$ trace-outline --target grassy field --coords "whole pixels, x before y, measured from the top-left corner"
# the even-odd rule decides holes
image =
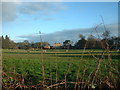
[[[2,58],[3,74],[3,87],[6,88],[106,88],[104,87],[111,88],[118,88],[118,83],[120,82],[119,77],[119,71],[120,67],[119,62],[120,64],[119,56],[117,51],[110,51],[110,52],[102,50],[84,50],[86,51],[80,50],[59,50],[55,49],[53,50],[46,50],[46,52],[43,52],[39,50],[28,50],[3,50]]]

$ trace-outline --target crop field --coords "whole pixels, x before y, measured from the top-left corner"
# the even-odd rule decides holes
[[[120,64],[119,66],[120,60],[118,53],[120,52],[116,51],[98,50],[90,49],[92,50],[69,50],[61,49],[63,50],[55,49],[53,50],[45,50],[47,51],[43,52],[40,50],[3,50],[2,57],[2,66],[3,71],[2,75],[3,79],[2,80],[3,84],[3,88],[8,89],[15,89],[22,88],[20,89],[27,88],[36,88],[43,89],[41,88],[54,89],[67,88],[82,89],[86,89],[93,88],[91,89],[98,88],[118,88],[120,81],[119,76]]]

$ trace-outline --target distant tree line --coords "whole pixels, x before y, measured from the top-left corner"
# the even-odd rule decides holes
[[[110,49],[120,49],[120,37],[110,37],[110,33],[109,31],[105,31],[104,33],[103,31],[102,38],[103,39],[99,38],[94,37],[96,36],[90,35],[89,35],[86,39],[84,35],[80,34],[79,37],[80,38],[73,46],[73,42],[70,40],[66,40],[64,41],[62,46],[59,48],[64,49],[81,49],[85,48],[90,49],[102,49],[108,46],[109,46]],[[31,44],[28,40],[24,40],[23,42],[16,43],[9,38],[7,34],[4,39],[3,35],[2,37],[0,37],[1,42],[2,40],[2,48],[5,49],[37,49],[44,48],[45,46],[49,46],[51,45],[47,42],[31,42]]]
[[[47,42],[34,42],[36,43],[32,42],[31,43],[27,40],[23,40],[25,41],[17,43],[16,44],[19,50],[20,49],[33,49],[31,48],[39,49],[44,47],[45,46],[49,46],[51,45]]]
[[[1,38],[0,36],[0,42],[2,42],[2,48],[5,49],[15,49],[16,47],[16,43],[14,41],[10,40],[10,39],[7,34],[4,39],[3,35]]]
[[[115,36],[110,37],[110,31],[105,31],[105,33],[104,31],[102,35],[100,39],[100,37],[96,38],[95,36],[91,35],[89,35],[85,40],[85,36],[81,34],[79,35],[80,39],[72,46],[72,41],[70,40],[65,40],[63,43],[63,48],[68,49],[68,48],[71,49],[81,49],[85,48],[90,49],[104,49],[108,47],[111,49],[120,49],[120,36],[117,37]]]

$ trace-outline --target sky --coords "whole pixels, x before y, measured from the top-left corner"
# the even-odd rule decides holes
[[[83,34],[86,37],[90,34],[96,35],[94,28],[102,22],[101,16],[103,17],[106,28],[110,31],[112,36],[114,36],[118,35],[118,3],[116,2],[2,2],[2,16],[1,20],[2,18],[2,34],[3,36],[8,35],[13,41],[17,42],[21,42],[25,40],[29,40],[31,42],[36,42],[40,41],[39,38],[39,30],[42,34],[42,37],[43,41],[50,42],[48,43],[52,44],[56,42],[60,42],[61,43],[66,40],[71,40],[75,43],[79,38],[79,34]],[[101,34],[104,30],[103,25],[99,25],[98,30],[99,34]]]

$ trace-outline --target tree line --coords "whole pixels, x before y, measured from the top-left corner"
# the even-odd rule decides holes
[[[118,36],[112,36],[111,38],[110,33],[110,31],[104,31],[101,36],[101,38],[98,34],[98,38],[92,35],[89,35],[86,39],[84,35],[80,34],[79,37],[80,38],[72,47],[72,41],[70,40],[66,40],[63,42],[63,46],[64,48],[68,48],[71,49],[69,48],[76,49],[81,49],[85,48],[90,49],[104,49],[108,47],[111,49],[120,49],[120,36],[116,37]]]
[[[2,49],[13,49],[17,48],[16,45],[16,43],[14,41],[10,40],[10,39],[7,34],[4,39],[3,35],[1,38],[0,36],[0,42],[2,42],[1,45],[2,45]]]
[[[103,39],[99,38],[94,37],[96,36],[90,35],[89,35],[86,39],[84,35],[80,34],[79,37],[80,38],[73,46],[73,42],[70,40],[66,40],[64,41],[62,46],[59,48],[64,49],[81,49],[85,48],[92,49],[99,49],[106,48],[109,44],[109,48],[112,49],[120,49],[120,37],[118,36],[119,37],[114,36],[110,37],[110,33],[109,31],[105,31],[104,33],[103,31],[102,38]],[[27,40],[25,40],[22,42],[15,43],[14,41],[10,40],[10,39],[7,34],[4,38],[3,36],[1,37],[0,38],[0,39],[2,43],[2,48],[5,49],[30,49],[32,48],[37,49],[44,48],[45,46],[49,46],[51,45],[47,42],[34,42],[36,43],[32,42],[31,43]]]

